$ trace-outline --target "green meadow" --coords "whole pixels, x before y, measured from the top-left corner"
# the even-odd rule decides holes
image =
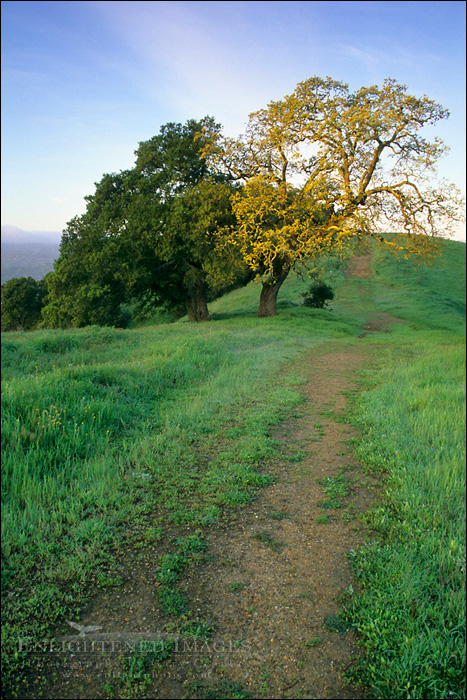
[[[393,327],[393,333],[386,338],[386,356],[377,371],[367,372],[363,380],[368,390],[360,393],[353,407],[353,419],[362,430],[356,454],[368,468],[384,475],[384,490],[380,504],[365,515],[365,520],[377,537],[365,547],[351,553],[355,574],[364,591],[347,605],[346,614],[357,628],[368,654],[366,667],[354,670],[353,677],[361,675],[377,698],[460,698],[465,697],[465,439],[465,244],[450,242],[443,247],[443,266],[415,269],[403,259],[393,261],[379,251],[373,258],[372,279],[368,283],[374,300],[380,309],[408,322]]]
[[[176,541],[160,563],[161,605],[175,616],[187,607],[181,595],[171,598],[170,585],[199,550],[210,527],[254,500],[270,479],[265,467],[278,451],[270,429],[296,409],[302,399],[287,364],[308,348],[328,342],[362,343],[373,348],[378,367],[362,371],[362,390],[352,402],[349,418],[359,426],[358,457],[370,469],[383,475],[382,495],[378,506],[364,516],[372,534],[365,546],[349,554],[361,592],[346,603],[344,614],[358,630],[369,661],[351,672],[353,682],[365,682],[377,698],[459,698],[463,697],[465,629],[465,394],[464,390],[465,326],[465,244],[448,242],[442,245],[442,259],[432,267],[415,268],[374,248],[370,280],[345,279],[341,271],[332,271],[336,297],[331,310],[309,309],[300,304],[308,282],[291,275],[280,292],[277,317],[256,319],[259,288],[254,282],[211,303],[211,323],[147,323],[127,330],[93,327],[78,330],[5,333],[2,340],[2,574],[3,592],[2,660],[4,681],[11,690],[21,681],[23,657],[18,652],[18,637],[45,638],[55,622],[79,612],[86,602],[92,582],[106,583],[106,571],[124,547],[138,548],[150,543],[170,545],[173,528],[190,526],[194,538]],[[393,326],[391,334],[376,333],[357,340],[367,314],[380,311],[393,314],[406,322]]]

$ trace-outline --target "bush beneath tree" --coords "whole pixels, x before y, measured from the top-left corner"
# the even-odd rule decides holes
[[[316,281],[310,285],[309,290],[301,295],[304,297],[303,305],[312,308],[326,308],[330,300],[334,299],[334,291],[329,285],[322,281]]]

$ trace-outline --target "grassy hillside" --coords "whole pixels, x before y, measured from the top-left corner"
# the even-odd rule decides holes
[[[375,281],[375,301],[381,309],[417,324],[417,329],[430,329],[437,328],[463,334],[465,329],[466,293],[465,273],[466,255],[466,243],[450,241],[442,244],[440,258],[431,266],[419,266],[398,256],[393,257],[379,248],[375,249],[372,265],[373,277]]]
[[[4,624],[2,629],[4,674],[11,684],[23,660],[17,653],[17,636],[45,637],[54,621],[83,605],[89,584],[110,585],[105,573],[121,548],[151,542],[169,544],[171,527],[192,524],[202,539],[204,529],[251,500],[268,479],[263,466],[276,449],[268,431],[301,401],[286,363],[304,349],[320,343],[356,338],[369,314],[384,310],[408,321],[384,336],[385,351],[377,350],[381,367],[366,374],[367,390],[352,409],[363,434],[358,453],[369,468],[387,472],[387,492],[380,508],[367,516],[378,535],[377,543],[354,553],[356,574],[364,587],[364,595],[350,602],[347,614],[360,631],[373,660],[365,673],[377,697],[460,697],[462,606],[460,578],[465,572],[465,537],[462,531],[465,445],[463,431],[463,290],[465,286],[465,244],[447,243],[443,250],[444,265],[416,272],[375,252],[372,279],[350,280],[334,271],[338,294],[332,311],[311,310],[299,305],[306,285],[298,276],[289,278],[280,294],[279,315],[271,319],[256,319],[259,287],[254,283],[212,303],[212,323],[197,325],[184,322],[125,330],[93,328],[78,330],[2,334],[2,447]],[[183,599],[170,597],[168,587],[160,586],[161,604],[174,615],[185,607]],[[364,340],[367,344],[381,342],[381,333]]]
[[[386,354],[377,372],[368,372],[366,378],[369,390],[360,395],[354,407],[354,419],[363,431],[357,455],[370,469],[386,474],[384,496],[379,506],[367,514],[365,519],[378,536],[373,543],[352,554],[355,573],[363,588],[363,594],[347,604],[347,615],[360,632],[369,657],[369,664],[353,673],[361,676],[378,698],[460,698],[465,697],[465,397],[465,244],[450,242],[444,246],[441,264],[416,270],[406,261],[393,261],[377,250],[373,258],[373,278],[368,283],[378,307],[410,322],[396,327],[386,341]]]
[[[282,363],[313,344],[356,333],[357,326],[328,312],[313,312],[298,305],[303,282],[292,279],[283,294],[281,316],[261,321],[254,314],[260,288],[255,284],[213,304],[214,322],[202,325],[179,323],[124,331],[93,327],[81,330],[4,333],[2,345],[3,412],[3,578],[8,594],[3,631],[7,667],[11,667],[16,636],[44,636],[53,620],[81,603],[87,583],[100,579],[119,546],[162,537],[162,530],[154,527],[154,511],[166,525],[188,523],[203,527],[217,521],[225,510],[250,502],[256,489],[267,481],[258,466],[274,450],[267,429],[299,401],[299,395],[277,377]]]

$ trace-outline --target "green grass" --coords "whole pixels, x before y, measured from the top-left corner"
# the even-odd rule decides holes
[[[302,646],[305,648],[311,648],[322,645],[324,642],[324,640],[318,636],[307,641],[303,642]]]
[[[288,511],[272,511],[268,513],[268,517],[269,517],[275,520],[281,520],[289,517],[289,515],[290,515]]]
[[[320,524],[328,524],[329,520],[327,515],[321,515],[316,518],[316,522]]]
[[[387,252],[377,249],[372,261],[373,285],[376,302],[381,309],[413,323],[413,330],[427,329],[431,330],[452,331],[455,335],[465,331],[466,292],[465,270],[466,258],[466,243],[451,241],[440,242],[440,256],[433,265],[417,267],[414,263],[397,256],[390,256]]]
[[[464,340],[465,320],[462,303],[465,286],[465,244],[450,243],[444,246],[444,268],[437,266],[410,276],[408,264],[388,265],[380,254],[375,258],[373,293],[381,308],[410,321],[410,325],[393,327],[393,333],[386,337],[380,367],[367,372],[366,381],[371,388],[358,396],[354,405],[354,419],[363,431],[356,455],[372,469],[385,475],[385,489],[383,501],[367,514],[366,520],[374,534],[373,541],[353,553],[351,557],[356,576],[363,587],[363,593],[346,604],[346,615],[359,632],[370,659],[353,673],[371,687],[375,698],[465,698],[465,347]]]
[[[238,582],[233,582],[229,587],[230,592],[235,592],[239,591],[244,590],[245,586],[245,584]]]
[[[277,449],[269,430],[302,400],[300,394],[282,378],[281,367],[305,348],[333,339],[352,336],[357,331],[350,321],[325,312],[307,310],[295,301],[305,283],[292,276],[283,291],[281,315],[271,319],[256,319],[259,286],[251,285],[212,304],[214,322],[197,325],[182,322],[122,331],[95,327],[78,330],[5,333],[2,339],[2,483],[3,505],[2,534],[2,578],[5,596],[2,633],[5,682],[21,661],[15,653],[18,637],[46,638],[51,623],[67,614],[78,616],[85,599],[85,589],[94,580],[101,580],[112,561],[126,545],[138,549],[163,545],[180,558],[171,575],[182,576],[180,547],[170,539],[174,525],[208,528],[227,512],[252,501],[259,487],[271,482],[265,467]],[[161,606],[170,614],[181,614],[186,602],[166,581],[160,591]],[[170,576],[167,560],[160,558],[160,576]]]
[[[173,642],[162,638],[158,641],[151,641],[150,645],[145,646],[144,642],[136,642],[127,654],[121,656],[119,660],[118,681],[104,683],[103,689],[107,697],[112,698],[116,697],[123,698],[142,698],[147,697],[146,690],[152,682],[151,674],[158,670],[162,662],[171,657],[173,650]]]
[[[318,483],[322,486],[328,498],[318,503],[319,506],[324,509],[338,509],[346,506],[345,504],[341,499],[349,497],[349,484],[351,483],[351,479],[347,477],[342,473],[340,473],[335,476],[322,478],[318,479]],[[324,520],[320,522],[325,522]]]
[[[286,545],[282,542],[277,540],[268,532],[264,532],[260,531],[251,536],[253,538],[260,542],[265,546],[269,548],[273,551],[277,553],[281,552]]]
[[[152,548],[161,607],[179,626],[188,604],[176,585],[203,555],[206,531],[229,513],[253,500],[261,487],[271,482],[267,466],[277,454],[270,428],[295,410],[301,401],[296,374],[286,375],[287,363],[308,348],[331,341],[363,343],[375,356],[362,375],[363,392],[352,394],[353,418],[362,431],[356,453],[368,467],[385,475],[384,498],[367,516],[373,539],[350,556],[363,593],[345,602],[346,622],[357,628],[369,659],[352,677],[361,677],[376,698],[465,698],[465,598],[463,584],[465,573],[465,394],[464,389],[465,245],[451,242],[443,245],[443,265],[414,270],[407,261],[389,259],[375,250],[371,280],[345,280],[340,270],[332,273],[338,292],[331,311],[301,307],[301,294],[309,284],[292,275],[281,290],[277,318],[256,319],[259,289],[256,283],[230,293],[210,305],[213,322],[197,325],[180,322],[120,330],[92,327],[79,330],[2,334],[2,569],[3,595],[2,660],[5,686],[14,686],[16,673],[21,678],[22,659],[17,655],[17,637],[47,638],[52,624],[67,615],[77,617],[95,580],[109,586],[108,570],[122,550]],[[383,311],[397,315],[408,323],[393,326],[391,335],[380,333],[356,339],[369,315]],[[146,685],[146,660],[127,668],[128,685]],[[347,482],[322,484],[336,501],[346,497]],[[243,697],[241,689],[232,688],[226,696]],[[265,546],[283,545],[262,535]],[[190,528],[190,536],[179,537],[182,528]]]
[[[188,683],[188,688],[190,692],[190,697],[201,698],[207,700],[246,700],[253,697],[249,692],[245,691],[239,683],[223,680],[214,684],[199,680]]]

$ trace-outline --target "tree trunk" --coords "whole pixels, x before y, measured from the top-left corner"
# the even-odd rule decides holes
[[[258,313],[258,318],[265,317],[275,316],[277,312],[276,307],[277,297],[279,290],[289,273],[290,269],[290,265],[286,264],[281,266],[275,274],[274,280],[272,281],[263,282]]]
[[[206,297],[205,285],[201,282],[194,287],[188,290],[186,301],[186,307],[189,322],[201,322],[209,320],[209,314]]]
[[[186,299],[186,308],[189,322],[196,322],[196,307],[194,293],[193,295],[192,290],[189,290]]]
[[[196,320],[199,322],[207,321],[210,320],[208,308],[207,304],[205,284],[201,283],[195,288],[196,310]]]

